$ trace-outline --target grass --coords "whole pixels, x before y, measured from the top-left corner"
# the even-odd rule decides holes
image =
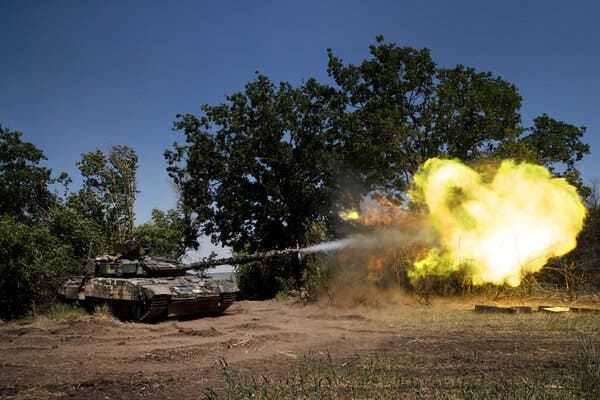
[[[532,332],[550,337],[565,337],[565,342],[572,343],[575,353],[570,360],[556,359],[557,366],[549,365],[535,369],[525,371],[523,376],[516,376],[510,369],[504,370],[501,364],[488,371],[489,360],[482,356],[485,349],[473,350],[472,354],[460,354],[456,361],[451,358],[432,359],[402,350],[360,353],[336,360],[329,354],[309,354],[278,376],[243,376],[230,367],[225,360],[220,360],[223,383],[221,387],[207,389],[204,393],[206,399],[391,399],[466,399],[470,400],[509,399],[517,400],[600,399],[600,355],[593,343],[598,343],[600,320],[598,314],[550,314],[537,313],[526,315],[484,315],[473,313],[454,313],[454,319],[440,314],[423,315],[422,320],[410,321],[417,326],[441,332],[447,331],[496,332],[512,335],[515,331],[515,343]],[[483,365],[478,369],[475,375],[470,368],[474,365]]]
[[[65,303],[57,302],[43,308],[35,308],[26,316],[16,321],[20,324],[25,324],[42,325],[48,321],[56,321],[77,318],[81,318],[89,315],[84,308],[77,303]]]
[[[275,296],[275,300],[279,302],[284,302],[288,300],[289,298],[288,294],[284,291],[278,291]]]
[[[579,393],[582,399],[589,400],[600,399],[600,355],[597,351],[592,341],[589,337],[580,334],[579,341],[579,348],[580,348],[578,361],[579,373]]]
[[[330,358],[305,357],[296,370],[288,376],[279,380],[270,380],[265,377],[245,381],[239,379],[223,359],[221,363],[224,385],[221,390],[206,389],[205,393],[206,399],[262,399],[396,399],[400,398],[415,399],[459,399],[476,400],[499,399],[528,400],[549,399],[597,399],[595,392],[582,390],[575,388],[566,389],[552,385],[535,383],[525,380],[505,380],[495,381],[471,380],[463,378],[442,378],[428,382],[416,378],[404,377],[395,370],[396,360],[385,357],[368,357],[356,355],[342,363],[336,363]]]
[[[35,316],[40,317],[44,317],[51,320],[62,320],[71,318],[76,317],[82,317],[88,314],[84,308],[77,303],[55,303]]]
[[[111,311],[109,306],[105,304],[97,306],[92,314],[86,310],[84,306],[78,303],[68,303],[56,302],[44,308],[34,310],[25,317],[15,321],[12,321],[20,325],[31,325],[41,328],[45,327],[48,323],[55,321],[82,320],[88,319],[101,320],[116,320]]]

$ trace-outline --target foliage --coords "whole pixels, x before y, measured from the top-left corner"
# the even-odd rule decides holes
[[[235,277],[242,297],[248,299],[259,299],[268,298],[279,291],[271,289],[276,285],[275,277],[266,270],[259,261],[252,262],[238,265],[235,270]]]
[[[111,239],[115,236],[114,232],[112,233],[105,215],[105,211],[104,206],[97,195],[93,191],[82,188],[80,190],[69,194],[65,202],[65,209],[69,210],[78,216],[94,225],[95,229],[102,235],[103,242],[112,243]]]
[[[165,212],[158,209],[152,209],[152,220],[136,227],[135,232],[136,239],[144,242],[144,244],[149,246],[153,255],[167,257],[176,259],[183,255],[185,248],[183,240],[186,230],[186,226],[181,213],[177,210],[172,209]]]
[[[44,320],[57,321],[61,321],[89,316],[89,314],[83,306],[77,303],[53,303],[48,306],[40,310],[35,322],[37,324],[43,323]]]
[[[234,251],[253,251],[294,246],[303,240],[303,224],[305,220],[323,219],[332,215],[330,199],[336,189],[334,178],[337,159],[332,156],[335,138],[331,135],[332,118],[329,110],[335,107],[335,96],[331,89],[310,80],[297,90],[287,83],[281,83],[277,88],[266,76],[258,75],[254,81],[247,84],[244,91],[227,97],[228,103],[215,106],[203,105],[204,115],[199,118],[191,114],[179,115],[175,128],[185,132],[187,145],[178,145],[165,153],[169,166],[169,173],[180,190],[183,204],[194,212],[196,225],[202,233],[212,236],[213,240],[233,247]]]
[[[177,144],[165,152],[169,173],[180,191],[182,204],[191,222],[187,237],[196,237],[197,231],[211,236],[213,240],[233,247],[234,251],[253,251],[307,245],[307,220],[323,223],[329,237],[347,233],[336,211],[358,204],[363,195],[376,191],[401,201],[420,165],[431,157],[458,158],[466,162],[485,165],[484,161],[511,158],[537,162],[581,187],[580,175],[575,165],[590,149],[582,140],[585,129],[556,120],[545,114],[534,119],[534,126],[528,128],[521,125],[521,98],[516,87],[498,76],[461,65],[446,69],[436,65],[428,49],[418,49],[387,43],[379,36],[376,44],[370,46],[370,58],[356,65],[345,63],[329,49],[328,73],[335,84],[328,86],[310,79],[296,88],[284,81],[277,86],[265,76],[259,75],[245,86],[245,90],[226,97],[226,102],[215,106],[204,105],[200,116],[189,114],[179,115],[173,127],[185,134],[185,144]]]
[[[514,141],[508,141],[501,144],[497,151],[498,156],[531,162],[547,167],[554,175],[564,177],[571,183],[578,187],[581,194],[585,196],[590,196],[590,188],[584,186],[581,178],[580,171],[576,168],[575,163],[582,160],[584,156],[590,153],[589,145],[581,141],[586,131],[585,126],[577,127],[554,119],[544,114],[534,119],[534,126],[524,130],[522,134]]]
[[[523,128],[519,111],[522,99],[515,86],[488,72],[479,72],[461,65],[451,68],[438,68],[427,50],[382,43],[384,37],[378,36],[378,45],[369,46],[372,57],[357,66],[350,64],[346,65],[329,49],[329,73],[341,89],[347,105],[342,127],[345,139],[347,165],[361,172],[362,184],[370,190],[379,189],[394,193],[405,191],[410,185],[412,176],[423,162],[432,157],[457,158],[466,163],[491,158],[512,158],[537,162],[566,177],[573,183],[581,186],[579,173],[574,164],[589,152],[589,146],[580,141],[586,129],[555,120],[545,114],[534,119],[534,128]]]
[[[55,299],[57,286],[61,278],[80,271],[80,264],[74,256],[71,247],[63,243],[53,235],[45,225],[41,223],[27,225],[12,216],[5,215],[0,217],[0,303],[2,303],[0,318],[13,318],[24,314],[34,308],[46,305]]]
[[[255,300],[263,300],[268,298],[272,298],[279,292],[288,292],[295,288],[300,279],[300,272],[301,264],[296,254],[279,257],[237,265],[235,272],[235,276],[243,298]]]
[[[582,160],[585,155],[589,153],[589,145],[580,142],[586,131],[586,127],[577,127],[554,119],[543,113],[543,115],[534,119],[534,127],[531,128],[531,133],[522,139],[526,147],[532,147],[537,150],[538,163],[546,166],[552,171],[556,170],[555,165],[558,164],[564,167],[564,172],[559,172],[573,182],[578,182],[580,178],[580,174],[575,165],[576,162]]]
[[[49,185],[66,180],[67,176],[63,174],[57,178],[52,178],[50,169],[40,166],[40,162],[47,160],[42,151],[31,143],[21,140],[22,133],[5,129],[0,124],[0,215],[11,215],[22,221],[39,220],[46,217],[49,209],[56,203],[56,199],[49,189]]]
[[[0,318],[14,318],[50,303],[56,296],[56,286],[60,278],[79,270],[80,265],[72,249],[79,248],[73,239],[80,233],[72,230],[79,221],[60,213],[64,211],[55,194],[51,192],[50,186],[59,182],[67,183],[67,176],[63,174],[57,178],[51,177],[51,170],[40,165],[46,158],[41,150],[30,143],[22,140],[20,132],[14,132],[0,127]]]
[[[68,199],[68,204],[79,211],[81,215],[94,221],[96,225],[103,228],[103,232],[109,236],[109,241],[115,245],[133,237],[134,227],[134,205],[137,192],[136,183],[136,173],[138,165],[138,159],[134,150],[126,146],[113,146],[107,156],[99,148],[94,152],[82,154],[82,159],[77,164],[83,177],[83,187]]]
[[[46,306],[55,299],[57,286],[64,277],[76,273],[81,273],[81,259],[107,250],[119,236],[124,237],[133,227],[133,202],[135,198],[135,171],[137,167],[137,158],[134,151],[124,146],[115,146],[107,158],[99,151],[82,155],[82,160],[78,165],[84,177],[84,186],[79,192],[71,194],[64,203],[50,190],[52,184],[69,182],[65,174],[53,179],[50,170],[39,165],[47,157],[32,144],[21,140],[21,132],[14,132],[0,127],[0,234],[0,318],[14,318]]]
[[[169,164],[169,172],[180,191],[184,209],[192,209],[194,217],[192,223],[203,233],[231,247],[237,252],[253,252],[267,249],[292,247],[304,243],[304,224],[306,220],[322,220],[333,215],[330,200],[336,190],[334,176],[336,167],[335,158],[331,156],[334,139],[331,133],[332,118],[328,117],[328,109],[334,107],[335,93],[311,79],[298,90],[283,82],[277,89],[265,76],[259,75],[256,80],[248,84],[244,93],[238,93],[227,97],[229,104],[202,107],[205,115],[200,119],[190,114],[180,115],[175,127],[185,132],[188,146],[177,145],[165,154]],[[286,286],[292,286],[288,281],[300,278],[299,267],[282,260],[265,264],[255,263],[239,266],[236,273],[242,293],[249,298],[271,297]],[[186,233],[188,243],[197,236],[197,230],[191,230]],[[213,126],[221,127],[214,132],[209,129]]]
[[[415,171],[422,162],[431,157],[437,155],[437,147],[430,142],[437,140],[428,129],[422,129],[432,125],[429,107],[434,90],[435,65],[427,49],[418,50],[409,47],[399,48],[392,44],[369,47],[373,59],[363,61],[361,65],[344,65],[341,59],[328,50],[329,61],[328,72],[338,86],[346,106],[341,121],[344,151],[341,152],[348,169],[356,172],[353,177],[368,191],[375,189],[387,189],[396,192],[405,190],[410,183],[410,171]]]
[[[57,206],[50,210],[49,219],[46,223],[50,233],[62,243],[71,247],[73,254],[77,259],[81,260],[93,257],[100,254],[105,254],[111,250],[110,244],[107,240],[107,235],[102,231],[102,227],[97,225],[94,219],[87,218],[79,213],[77,209],[71,208],[64,206]]]
[[[433,132],[440,138],[444,152],[447,156],[469,162],[488,158],[496,152],[499,144],[510,142],[514,141],[523,130],[519,125],[520,117],[518,111],[521,105],[521,98],[515,86],[499,77],[494,77],[491,72],[477,72],[473,69],[459,65],[454,68],[437,70],[439,82],[436,89],[437,96],[433,109],[435,114]]]

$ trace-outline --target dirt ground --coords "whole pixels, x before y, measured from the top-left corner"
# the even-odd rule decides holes
[[[44,320],[0,324],[0,399],[49,399],[76,398],[99,399],[141,398],[154,399],[200,399],[207,388],[218,390],[223,386],[222,359],[243,379],[263,376],[272,379],[284,378],[306,357],[327,357],[340,364],[354,355],[387,355],[399,360],[393,372],[426,382],[442,382],[444,377],[526,377],[535,372],[548,376],[571,374],[577,361],[577,338],[574,331],[587,329],[599,349],[600,316],[583,319],[574,313],[551,314],[481,314],[473,311],[476,300],[464,301],[434,300],[431,305],[422,305],[414,299],[407,297],[393,299],[389,304],[351,307],[328,304],[303,304],[290,301],[237,302],[222,316],[182,320],[172,319],[153,325],[121,322],[109,317],[80,316],[57,321]]]

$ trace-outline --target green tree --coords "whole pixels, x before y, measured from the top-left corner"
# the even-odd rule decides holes
[[[488,72],[479,72],[461,65],[451,68],[438,68],[426,48],[419,50],[409,47],[399,47],[393,43],[383,43],[383,37],[379,36],[376,45],[370,46],[371,58],[357,66],[350,64],[346,65],[329,49],[329,73],[339,87],[347,105],[341,128],[345,135],[344,151],[346,164],[357,172],[366,191],[381,189],[388,193],[403,192],[410,186],[413,174],[425,160],[434,156],[456,158],[469,162],[492,158],[510,158],[540,163],[576,185],[581,186],[580,175],[575,165],[585,154],[589,154],[589,146],[581,141],[586,129],[552,119],[546,114],[534,119],[534,126],[530,128],[522,127],[520,114],[521,98],[515,86]]]
[[[93,233],[84,239],[83,243],[73,244],[77,248],[81,245],[88,246],[88,250],[87,254],[94,255],[106,253],[114,249],[116,235],[114,226],[107,217],[105,206],[98,195],[90,189],[83,188],[78,191],[68,195],[63,209],[58,210],[58,218],[54,219],[52,227],[54,232],[62,230],[66,231],[65,235],[71,235],[68,230],[75,227],[69,226],[72,224],[88,226]]]
[[[590,188],[584,186],[580,172],[576,167],[576,162],[581,161],[585,155],[590,153],[589,145],[582,142],[586,130],[584,126],[578,127],[552,118],[545,114],[534,119],[534,126],[524,130],[522,134],[514,142],[508,141],[502,143],[507,149],[500,147],[497,154],[543,165],[552,171],[554,175],[564,177],[570,182],[579,188],[581,193],[586,197],[591,195]]]
[[[194,212],[196,225],[202,233],[212,236],[213,240],[232,247],[235,252],[281,248],[303,244],[305,220],[329,220],[333,212],[331,197],[338,188],[334,178],[338,166],[335,154],[338,139],[333,128],[343,104],[337,100],[336,92],[312,79],[296,89],[284,81],[277,87],[265,76],[259,74],[254,81],[247,84],[244,91],[226,97],[228,102],[215,106],[202,106],[204,115],[199,118],[191,114],[179,115],[174,128],[185,132],[186,145],[177,145],[165,153],[169,166],[169,172],[180,192],[183,205]]]
[[[97,225],[96,220],[82,215],[78,209],[62,205],[59,205],[50,210],[49,218],[46,224],[50,233],[55,237],[63,244],[70,246],[74,257],[79,260],[95,257],[100,254],[104,254],[112,250],[111,243],[107,242],[107,236],[102,227]]]
[[[434,122],[431,108],[434,101],[436,66],[427,49],[418,50],[410,47],[400,48],[393,44],[370,45],[371,58],[357,66],[352,64],[346,65],[329,49],[328,73],[334,79],[344,100],[345,108],[341,117],[342,157],[347,170],[355,172],[351,179],[362,185],[362,191],[383,190],[397,193],[406,190],[410,184],[412,173],[428,158],[438,155],[443,142],[434,133],[432,129]],[[378,37],[379,44],[384,40]]]
[[[149,246],[153,255],[176,259],[183,255],[185,251],[184,238],[186,230],[186,224],[181,214],[178,210],[172,209],[165,212],[158,209],[152,209],[152,221],[137,226],[135,230],[136,234],[136,239],[142,241]]]
[[[521,118],[518,111],[521,105],[521,98],[515,86],[498,77],[494,77],[490,72],[477,72],[473,69],[460,65],[450,69],[438,69],[437,74],[436,98],[432,107],[434,115],[434,135],[439,138],[441,145],[438,151],[446,156],[468,162],[490,157],[496,150],[499,143],[515,140],[522,132],[520,125]]]
[[[110,242],[117,244],[133,237],[135,219],[134,212],[134,205],[137,192],[136,181],[136,173],[138,165],[138,159],[134,150],[126,146],[113,146],[107,156],[99,148],[94,152],[82,154],[82,159],[77,164],[83,177],[83,187],[67,200],[67,204],[78,211],[83,216],[94,221],[96,226],[102,227]]]
[[[66,179],[66,173],[57,178],[51,177],[51,170],[40,165],[46,158],[41,150],[37,148],[31,143],[21,140],[22,133],[5,129],[0,124],[0,215],[11,215],[23,221],[30,221],[39,220],[47,217],[49,209],[55,205],[57,200],[55,195],[50,191],[49,186]]]
[[[46,158],[41,150],[30,143],[22,140],[22,133],[3,129],[0,125],[0,318],[12,318],[20,316],[34,308],[46,305],[56,297],[56,286],[59,278],[67,274],[78,271],[79,264],[73,254],[71,246],[60,239],[51,232],[48,225],[54,222],[54,211],[61,207],[58,197],[50,190],[50,186],[58,182],[67,182],[66,173],[57,178],[51,177],[51,170],[40,165]]]
[[[400,201],[411,185],[413,176],[423,162],[432,157],[458,158],[469,163],[508,158],[538,162],[576,184],[581,183],[575,163],[589,152],[589,146],[582,141],[585,129],[555,120],[545,114],[535,119],[533,128],[521,125],[521,98],[516,87],[500,77],[460,65],[452,68],[439,68],[427,50],[386,43],[380,35],[376,44],[370,46],[370,58],[357,65],[346,64],[329,49],[328,73],[336,85],[323,85],[310,78],[297,88],[283,81],[278,87],[262,74],[246,85],[244,91],[226,97],[226,102],[217,106],[203,105],[201,117],[191,114],[179,115],[174,128],[185,133],[185,144],[176,144],[165,152],[169,172],[180,192],[182,205],[191,228],[186,235],[189,242],[199,231],[239,252],[304,245],[309,222],[323,222],[329,232],[340,231],[337,210],[357,202],[367,193],[377,192]]]

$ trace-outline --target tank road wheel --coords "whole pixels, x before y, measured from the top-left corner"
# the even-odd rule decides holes
[[[151,313],[151,302],[135,301],[120,301],[111,304],[111,310],[114,316],[122,321],[141,322],[154,322],[150,319]]]

